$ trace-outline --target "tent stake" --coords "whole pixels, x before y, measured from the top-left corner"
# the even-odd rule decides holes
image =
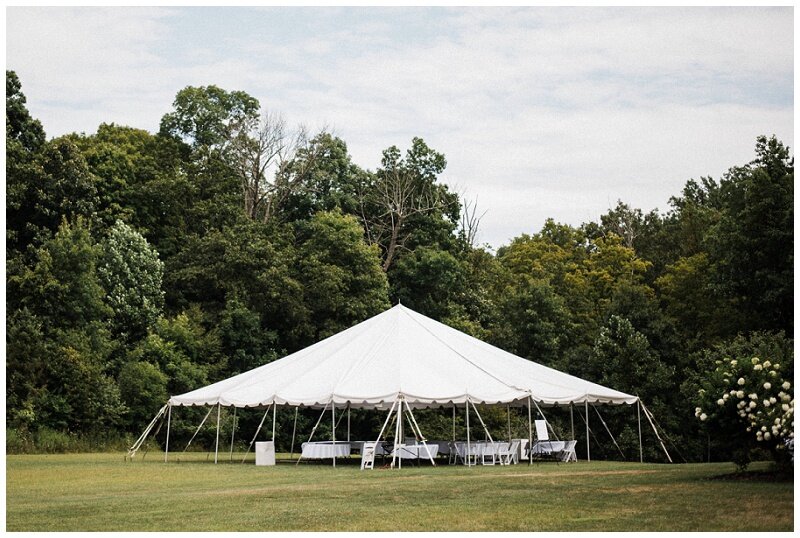
[[[588,402],[588,396],[585,401],[585,406],[586,428],[586,435],[587,457],[587,462],[591,462],[590,455],[589,430],[589,425]]]
[[[171,414],[171,410],[173,406],[169,405],[168,410],[167,429],[166,440],[165,453],[165,457],[164,462],[167,463],[169,450],[169,436],[170,432]]]
[[[233,422],[231,439],[230,450],[229,461],[233,462],[232,461],[232,455],[234,443],[234,439],[236,427],[236,416],[237,408],[234,406]]]
[[[639,444],[640,459],[640,463],[643,463],[643,449],[642,440],[641,417],[641,400],[637,400],[637,420],[638,424]]]
[[[246,458],[254,443],[258,435],[271,408],[273,404],[270,404],[267,408],[257,429],[254,436],[250,442],[247,450],[243,458],[241,463],[244,463]]]
[[[215,454],[215,458],[214,463],[217,464],[218,460],[219,435],[220,429],[220,419],[221,405],[218,401],[218,407],[217,422],[216,433]]]
[[[295,407],[295,414],[293,428],[291,444],[290,453],[290,461],[293,457],[293,450],[295,439],[297,420],[298,415],[299,407]]]

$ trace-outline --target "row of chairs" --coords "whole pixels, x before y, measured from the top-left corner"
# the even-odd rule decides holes
[[[459,463],[469,465],[476,465],[479,457],[482,465],[494,465],[498,463],[501,465],[508,465],[519,462],[520,440],[516,440],[509,442],[479,443],[470,444],[469,451],[464,443],[449,442],[450,451],[449,460],[450,465]]]

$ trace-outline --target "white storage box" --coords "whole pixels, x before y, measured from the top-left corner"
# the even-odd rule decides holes
[[[267,441],[265,442],[255,442],[255,451],[256,459],[255,464],[258,466],[275,466],[275,449],[273,441]]]

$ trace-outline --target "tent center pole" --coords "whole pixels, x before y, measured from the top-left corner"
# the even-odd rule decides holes
[[[165,454],[165,458],[164,462],[167,463],[168,459],[169,447],[170,421],[171,423],[171,410],[172,406],[170,404],[168,408],[167,431],[166,439]]]
[[[588,401],[588,396],[585,401],[585,406],[586,428],[586,435],[587,457],[587,462],[591,461],[590,455],[589,424]]]
[[[217,464],[218,460],[219,437],[220,427],[220,421],[221,405],[222,404],[218,403],[217,424],[216,431],[215,454],[215,458],[214,463]]]

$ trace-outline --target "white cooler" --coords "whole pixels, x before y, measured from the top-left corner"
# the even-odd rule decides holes
[[[273,441],[267,441],[265,442],[255,442],[255,454],[256,458],[255,465],[260,466],[275,466],[275,449]]]

